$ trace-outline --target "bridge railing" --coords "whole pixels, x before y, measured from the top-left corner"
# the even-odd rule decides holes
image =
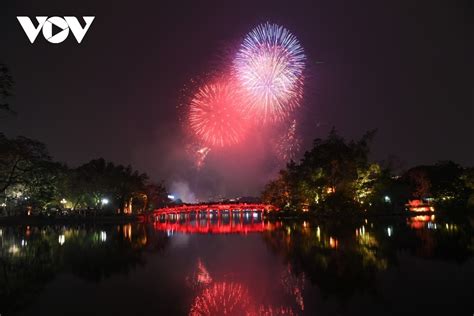
[[[164,215],[168,214],[200,212],[204,211],[208,212],[213,211],[219,211],[217,212],[226,211],[234,212],[251,211],[272,212],[280,210],[278,208],[270,204],[250,203],[236,203],[234,204],[188,204],[184,205],[172,206],[161,208],[154,211],[154,215]]]

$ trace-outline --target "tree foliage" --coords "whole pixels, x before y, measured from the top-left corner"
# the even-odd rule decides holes
[[[44,144],[25,137],[19,137],[11,139],[0,133],[0,202],[8,205],[8,209],[21,212],[27,209],[41,211],[52,209],[63,209],[78,210],[82,209],[107,210],[122,212],[129,212],[134,209],[144,211],[151,207],[161,206],[166,201],[167,193],[162,183],[153,183],[145,173],[141,173],[135,170],[130,166],[117,165],[102,158],[92,160],[76,168],[70,168],[65,165],[52,161]]]
[[[316,139],[313,144],[313,148],[305,153],[300,163],[290,162],[285,170],[281,171],[278,178],[268,184],[263,193],[264,200],[284,208],[303,209],[309,209],[316,210],[322,207],[334,209],[341,206],[348,207],[370,202],[375,183],[381,174],[381,166],[369,162],[368,155],[370,151],[369,145],[376,131],[369,131],[358,141],[345,141],[333,128],[326,139]]]
[[[451,161],[440,162],[434,165],[413,167],[399,176],[394,176],[389,166],[384,167],[369,160],[370,144],[376,131],[369,131],[358,141],[345,141],[333,128],[326,139],[316,139],[311,150],[307,151],[299,163],[291,162],[281,171],[276,179],[267,184],[262,194],[262,199],[266,202],[274,204],[284,209],[297,210],[329,211],[356,210],[378,211],[383,210],[403,210],[406,203],[411,199],[431,200],[437,205],[448,206],[452,205],[465,206],[467,202],[474,204],[474,184],[472,168],[466,169]]]
[[[8,97],[12,96],[13,92],[13,88],[14,84],[13,79],[8,68],[3,64],[0,63],[0,117],[5,114],[14,113],[10,108],[9,104],[5,102]]]

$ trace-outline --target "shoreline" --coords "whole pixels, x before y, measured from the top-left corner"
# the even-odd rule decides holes
[[[123,224],[147,221],[148,215],[112,215],[90,216],[53,217],[35,216],[23,216],[16,216],[0,217],[0,225],[43,225],[66,224]],[[387,218],[391,217],[406,218],[418,216],[425,216],[438,215],[434,212],[419,212],[415,213],[397,212],[398,213],[380,214],[360,214],[343,217],[342,219],[341,214],[318,214],[297,214],[293,215],[287,214],[278,214],[266,216],[265,219],[270,220],[288,220],[292,221],[297,220],[323,220],[334,219],[340,221],[345,221],[349,222],[354,220],[366,218]]]
[[[40,216],[16,216],[0,217],[0,225],[43,225],[66,224],[121,224],[132,223],[141,221],[142,217],[138,215],[116,215],[112,216],[107,216],[67,217],[55,217],[51,218]]]

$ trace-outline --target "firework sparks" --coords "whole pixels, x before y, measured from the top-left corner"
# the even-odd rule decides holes
[[[258,26],[246,36],[234,60],[233,67],[236,78],[243,88],[243,92],[248,101],[246,105],[251,113],[263,121],[280,121],[287,116],[289,112],[297,106],[302,96],[303,74],[306,59],[303,49],[296,37],[283,27],[276,24],[265,23]]]
[[[257,313],[255,313],[255,315],[264,316],[281,316],[285,315],[290,316],[296,315],[295,314],[291,308],[282,306],[278,307],[268,306],[260,306]],[[252,315],[251,313],[247,315]]]
[[[293,160],[296,156],[300,150],[301,144],[301,140],[298,136],[296,130],[297,125],[295,120],[293,120],[286,132],[276,144],[276,150],[277,154],[281,160],[286,161]]]
[[[192,288],[196,288],[209,285],[213,280],[209,272],[206,267],[203,263],[201,259],[198,259],[196,271],[189,277],[187,278],[187,282]]]
[[[194,134],[205,146],[212,147],[224,147],[237,144],[244,138],[247,129],[247,125],[243,119],[240,108],[241,104],[239,95],[237,91],[229,81],[225,80],[220,80],[213,83],[202,86],[194,96],[190,104],[189,117],[189,125]]]
[[[211,148],[195,143],[188,143],[186,146],[186,152],[189,156],[193,162],[194,166],[197,170],[200,170],[205,164],[206,159],[211,150]]]
[[[219,283],[215,283],[208,288],[204,289],[202,293],[194,299],[189,315],[237,315],[244,315],[248,307],[250,299],[249,297],[248,290],[240,284],[231,282],[221,282]]]

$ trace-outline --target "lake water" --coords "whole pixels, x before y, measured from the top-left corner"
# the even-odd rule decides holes
[[[471,222],[443,222],[429,215],[413,218],[364,219],[350,224],[332,220],[318,221],[272,222],[248,219],[209,221],[188,221],[146,224],[23,226],[0,226],[0,315],[8,315],[294,315],[474,315],[474,236]]]

